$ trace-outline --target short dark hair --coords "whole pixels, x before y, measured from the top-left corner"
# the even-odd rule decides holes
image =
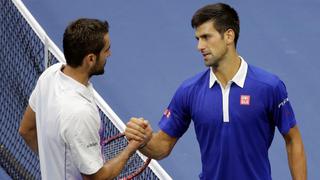
[[[230,6],[226,4],[222,3],[218,3],[214,4],[210,4],[203,7],[196,11],[192,18],[191,23],[192,27],[195,28],[199,27],[199,26],[208,21],[212,21],[213,22],[216,29],[221,35],[229,29],[232,29],[235,33],[235,46],[237,45],[238,37],[239,39],[240,25],[240,21],[237,12]]]
[[[88,54],[92,53],[98,56],[103,47],[105,46],[104,41],[104,37],[109,31],[109,25],[107,21],[102,21],[95,19],[91,19],[81,18],[70,23],[65,30],[63,37],[63,49],[67,64],[73,67],[77,67],[82,65],[83,58]]]

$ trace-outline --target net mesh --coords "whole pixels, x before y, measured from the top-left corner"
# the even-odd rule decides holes
[[[28,102],[28,98],[39,76],[44,71],[44,65],[42,65],[44,46],[11,1],[5,0],[1,0],[0,10],[1,26],[0,31],[1,35],[0,48],[1,46],[0,57],[1,61],[0,66],[0,72],[1,76],[0,85],[1,92],[0,97],[1,106],[0,113],[0,135],[0,164],[9,175],[14,179],[40,179],[39,162],[37,156],[30,151],[21,138],[18,133],[19,124]]]
[[[41,179],[41,176],[38,156],[33,153],[26,145],[18,133],[19,124],[28,103],[28,99],[33,89],[40,74],[44,71],[46,66],[52,65],[58,61],[51,52],[48,52],[48,64],[44,64],[45,49],[44,45],[13,3],[11,0],[0,0],[0,45],[1,49],[0,54],[0,72],[1,76],[0,83],[0,100],[1,104],[0,113],[0,165],[12,179]],[[105,114],[100,111],[102,120],[105,124],[104,136],[109,137],[119,133],[118,129],[116,128]],[[148,167],[137,179],[159,179]],[[136,153],[133,158],[139,161],[143,161]]]
[[[106,149],[104,149],[104,155],[106,160],[107,160],[119,153],[127,144],[127,140],[123,138],[119,138],[119,139],[112,141],[110,144],[106,145]],[[128,160],[127,164],[124,168],[120,174],[117,179],[128,176],[129,175],[133,173],[137,168],[141,167],[144,163],[144,161],[140,158],[138,154],[136,153]],[[100,111],[100,115],[105,128],[103,137],[107,139],[111,137],[115,136],[120,133],[118,129],[113,127],[114,126],[107,116]],[[153,172],[150,168],[146,168],[143,172],[134,178],[135,179],[139,179],[144,180],[146,179],[155,180],[159,179]]]

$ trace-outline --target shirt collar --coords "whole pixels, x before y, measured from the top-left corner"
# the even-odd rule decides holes
[[[241,60],[240,68],[239,69],[235,75],[232,79],[231,81],[235,83],[240,87],[243,88],[247,72],[248,66],[248,65],[244,59],[240,56],[239,57]],[[216,81],[218,81],[217,78],[213,72],[211,66],[210,69],[210,73],[209,88],[212,88]]]
[[[58,75],[60,79],[61,88],[64,90],[71,90],[75,91],[81,96],[91,102],[93,100],[92,89],[93,88],[91,83],[89,81],[87,86],[84,85],[70,77],[64,74],[61,70],[63,66],[63,64],[60,69],[59,67]]]

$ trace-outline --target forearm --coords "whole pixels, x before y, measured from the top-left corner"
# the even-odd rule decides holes
[[[118,176],[126,164],[128,160],[128,159],[136,152],[128,148],[125,148],[120,154],[108,161],[104,164],[103,168],[105,168],[105,171],[103,172],[107,173],[105,175],[106,179],[113,179]]]
[[[133,139],[137,141],[147,142],[147,143],[144,147],[139,149],[140,152],[150,158],[159,160],[164,158],[169,155],[178,139],[177,137],[172,137],[164,131],[160,130],[156,133],[152,133],[152,129],[148,122],[144,120],[141,118],[131,118],[129,122],[127,123],[127,127],[125,132],[126,136],[129,140]]]
[[[287,141],[286,144],[287,153],[288,157],[288,161],[292,178],[294,180],[306,180],[307,178],[307,171],[306,158],[303,145],[301,138],[297,138],[299,139],[292,140],[292,139]]]
[[[116,156],[113,158],[107,161],[99,170],[99,171],[93,174],[89,175],[82,175],[84,180],[100,180],[102,179],[107,180],[111,180],[115,178],[120,174],[122,170],[125,166],[130,157],[136,152],[136,149],[140,146],[135,143],[137,145],[135,145],[130,142],[127,147]]]
[[[163,139],[159,133],[154,133],[153,136],[149,142],[143,148],[139,149],[140,152],[148,157],[153,159],[160,160],[168,156],[172,150],[176,142],[176,139],[172,140],[174,141],[169,141],[165,139]]]

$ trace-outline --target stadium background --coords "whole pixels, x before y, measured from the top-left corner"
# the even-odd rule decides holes
[[[171,1],[167,0],[151,1],[144,0],[136,1],[113,0],[105,1],[100,0],[92,1],[80,0],[76,1],[66,0],[22,0],[29,10],[55,43],[62,49],[62,35],[65,27],[70,21],[80,17],[88,17],[108,20],[111,26],[110,30],[112,55],[106,64],[106,72],[103,76],[93,78],[93,84],[96,89],[124,122],[133,116],[143,117],[151,121],[154,131],[158,130],[157,124],[176,89],[183,80],[205,69],[200,53],[196,49],[196,41],[194,37],[194,32],[190,25],[191,17],[196,10],[204,5],[215,1],[185,1],[181,0]],[[318,54],[320,27],[319,21],[320,13],[320,1],[316,0],[251,1],[247,0],[241,1],[230,0],[225,2],[231,4],[239,13],[241,24],[240,36],[238,44],[238,51],[248,63],[261,67],[276,74],[286,83],[289,94],[289,98],[293,106],[303,138],[307,155],[309,179],[320,179],[320,174],[318,170],[320,165],[319,140],[320,134],[318,129],[320,113],[319,108],[320,92],[319,71],[320,65]],[[179,141],[170,156],[159,162],[174,179],[197,179],[201,170],[200,155],[192,124],[189,130]],[[290,173],[288,168],[284,142],[278,130],[269,153],[273,179],[290,179]]]

